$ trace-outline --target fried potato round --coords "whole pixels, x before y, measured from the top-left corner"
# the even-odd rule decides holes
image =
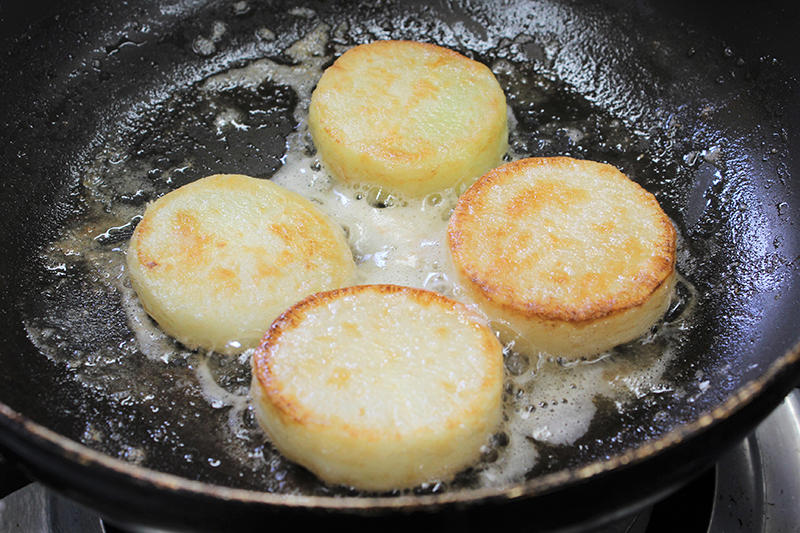
[[[500,421],[503,378],[502,346],[482,318],[464,305],[429,291],[392,285],[363,285],[317,294],[297,304],[275,321],[253,357],[252,395],[257,418],[276,447],[291,460],[305,466],[324,481],[369,490],[387,490],[414,486],[426,481],[447,479],[479,459],[480,449]]]
[[[342,230],[304,198],[269,181],[240,175],[214,175],[189,184],[167,194],[148,206],[130,241],[127,258],[130,279],[144,308],[165,332],[191,348],[201,347],[225,353],[235,353],[256,346],[271,322],[289,306],[310,294],[350,284],[355,266]]]
[[[457,277],[468,292],[497,325],[505,342],[515,340],[515,349],[525,353],[543,352],[568,359],[593,355],[643,335],[666,310],[671,297],[675,274],[676,232],[654,197],[611,165],[562,157],[524,159],[504,165],[484,175],[460,198],[448,224],[448,242]]]
[[[498,164],[506,151],[508,137],[505,96],[493,74],[486,66],[453,51],[431,44],[406,41],[379,41],[349,49],[325,71],[312,95],[309,113],[309,126],[315,144],[327,168],[341,181],[374,184],[391,191],[414,195],[420,195],[452,187],[464,181],[470,182]]]

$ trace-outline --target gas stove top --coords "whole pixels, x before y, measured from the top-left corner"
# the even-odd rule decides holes
[[[632,533],[693,532],[724,533],[735,531],[759,533],[780,533],[800,531],[800,388],[796,390],[751,434],[722,457],[714,467],[663,501],[613,523],[590,527],[584,530],[594,533]],[[124,528],[104,521],[96,513],[61,496],[35,482],[0,500],[0,531],[6,533],[40,532],[45,533],[119,533],[129,531],[145,531],[156,533],[151,529]]]

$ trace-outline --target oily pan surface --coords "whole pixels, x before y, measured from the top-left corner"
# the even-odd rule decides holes
[[[149,468],[215,484],[285,493],[349,495],[345,489],[325,487],[307,472],[285,461],[267,444],[245,401],[250,372],[246,360],[189,352],[161,337],[136,311],[118,261],[146,203],[179,186],[209,174],[237,172],[270,179],[287,163],[321,176],[303,121],[308,96],[320,71],[351,45],[387,38],[419,39],[450,47],[491,66],[506,93],[516,124],[511,129],[512,157],[562,155],[610,162],[655,194],[679,231],[678,271],[685,279],[665,323],[648,342],[631,343],[601,362],[573,369],[507,354],[507,402],[527,434],[509,445],[510,429],[497,437],[480,464],[451,483],[416,489],[421,493],[509,483],[602,460],[658,437],[717,405],[795,344],[798,239],[789,227],[797,218],[797,188],[792,180],[783,102],[795,87],[786,80],[781,62],[730,47],[681,23],[651,22],[646,13],[565,3],[508,4],[499,11],[480,5],[426,7],[390,2],[351,10],[342,5],[311,3],[286,10],[251,2],[221,2],[192,7],[167,3],[158,8],[116,8],[111,17],[90,5],[35,26],[24,36],[4,43],[13,52],[1,94],[15,96],[0,104],[2,189],[4,261],[0,400],[41,424],[101,452]],[[639,376],[611,394],[583,390],[584,376]],[[522,474],[509,479],[497,473],[511,445],[524,457]],[[363,199],[376,209],[394,209],[392,201],[366,191]],[[551,420],[565,415],[582,422],[559,433]],[[564,390],[542,383],[543,375],[562,376]]]

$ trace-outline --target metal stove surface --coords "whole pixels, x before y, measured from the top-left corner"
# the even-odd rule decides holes
[[[755,431],[722,457],[713,470],[662,502],[616,522],[586,529],[592,533],[658,533],[670,531],[721,533],[735,532],[782,533],[800,532],[800,389],[796,389]],[[126,531],[155,533],[155,530],[108,524],[95,513],[61,496],[37,483],[33,483],[0,500],[0,533],[40,532],[45,533],[116,533]]]

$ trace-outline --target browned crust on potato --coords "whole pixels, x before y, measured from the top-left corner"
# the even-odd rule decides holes
[[[332,142],[342,147],[362,151],[375,159],[390,164],[394,162],[425,167],[425,163],[433,157],[438,157],[436,145],[418,143],[409,151],[397,145],[398,131],[384,131],[384,136],[366,144],[357,143],[345,137],[338,124],[329,119],[327,98],[329,94],[341,92],[346,94],[347,88],[340,87],[340,79],[356,62],[375,63],[374,69],[380,70],[381,77],[388,83],[398,75],[391,70],[382,68],[380,58],[385,54],[397,55],[399,49],[420,49],[433,56],[425,59],[430,69],[456,62],[475,78],[482,77],[488,81],[496,79],[488,67],[455,51],[429,43],[401,40],[383,40],[357,46],[346,51],[325,71],[312,96],[311,109],[316,108],[320,128]],[[412,97],[397,107],[396,116],[403,116],[409,113],[421,99],[435,95],[441,88],[433,86],[426,79],[418,80],[419,86]],[[495,137],[487,135],[487,131],[464,129],[460,145],[476,145],[479,140],[484,150]],[[504,119],[498,122],[505,128],[505,97],[497,99],[494,111]],[[367,100],[361,105],[368,115],[379,115],[381,110]],[[438,168],[409,180],[413,182],[421,182],[438,172]],[[343,175],[341,169],[333,168],[334,174]],[[497,83],[498,95],[503,95]],[[483,124],[492,123],[487,119]]]
[[[488,67],[481,63],[471,59],[453,50],[430,43],[406,40],[381,40],[356,46],[348,50],[333,63],[340,68],[346,68],[348,61],[356,60],[360,60],[359,56],[364,55],[370,55],[375,53],[382,54],[387,49],[393,53],[400,47],[415,48],[424,50],[439,57],[434,62],[432,66],[440,66],[450,62],[462,62],[477,72],[489,71]]]
[[[264,401],[270,402],[273,408],[282,419],[284,424],[296,424],[338,429],[355,437],[374,439],[391,437],[382,430],[373,431],[363,427],[349,424],[335,417],[326,417],[322,419],[305,409],[295,398],[289,397],[282,388],[282,383],[274,376],[270,363],[274,351],[279,349],[281,337],[285,332],[299,327],[309,311],[345,296],[368,292],[390,295],[400,293],[408,294],[417,303],[424,306],[438,305],[448,309],[454,309],[471,322],[471,325],[480,331],[484,351],[490,352],[499,348],[499,341],[484,322],[483,318],[465,305],[434,292],[410,287],[386,284],[352,286],[314,294],[302,300],[287,310],[274,321],[253,354],[252,362],[253,374],[261,390]],[[489,388],[493,382],[492,377],[499,372],[502,380],[502,357],[489,360],[493,364],[480,386],[480,391]],[[464,412],[470,414],[479,409],[480,405],[469,405]],[[394,435],[398,440],[401,435]]]
[[[239,175],[218,175],[197,180],[172,191],[149,204],[130,241],[126,258],[130,280],[144,308],[166,333],[192,348],[200,346],[226,352],[237,351],[236,345],[228,346],[228,339],[239,339],[242,349],[255,346],[268,323],[259,324],[259,315],[246,310],[256,308],[270,314],[269,321],[294,300],[311,292],[349,283],[354,264],[342,230],[305,198],[268,180]],[[205,306],[211,299],[221,305]],[[229,313],[248,313],[240,317]],[[229,210],[237,212],[230,217]]]
[[[226,248],[229,243],[213,233],[201,232],[200,221],[191,213],[183,209],[173,211],[174,205],[199,187],[209,191],[216,189],[225,191],[248,192],[254,195],[264,195],[265,191],[251,178],[239,175],[214,175],[186,185],[167,194],[148,206],[142,219],[135,229],[131,242],[138,264],[147,272],[168,271],[177,263],[181,268],[194,267],[191,271],[208,266],[208,252],[213,248]],[[263,249],[251,246],[242,246],[242,253],[255,257],[258,265],[255,279],[278,277],[291,262],[303,260],[303,268],[312,271],[319,262],[335,259],[339,250],[331,243],[336,240],[328,222],[317,213],[296,210],[284,221],[277,221],[269,225],[269,232],[285,243],[286,249],[278,257],[273,257]],[[165,224],[163,217],[168,217],[169,224],[175,231],[175,240],[167,247],[154,245],[151,238],[153,220],[159,219]],[[209,281],[225,283],[237,277],[239,273],[226,269],[214,269],[208,275]],[[316,231],[324,231],[328,240],[324,242],[306,237]],[[299,204],[292,197],[284,202],[294,207]]]
[[[483,202],[483,197],[491,188],[501,186],[532,165],[555,168],[574,165],[577,160],[565,157],[523,159],[506,164],[487,173],[468,189],[459,200],[448,225],[447,237],[454,264],[459,274],[480,294],[491,303],[511,313],[528,318],[572,323],[576,325],[582,325],[641,306],[668,280],[675,268],[676,234],[671,221],[663,212],[654,196],[610,165],[592,162],[579,162],[597,165],[596,170],[611,179],[625,179],[631,183],[640,200],[657,213],[658,239],[653,244],[653,252],[624,290],[595,299],[582,306],[571,305],[560,301],[533,301],[520,298],[519,294],[503,280],[495,281],[489,273],[481,271],[470,261],[469,252],[465,247],[465,238],[471,233],[482,235],[483,229],[477,221]],[[558,273],[553,273],[552,283],[563,283],[569,280],[559,280]],[[600,232],[610,231],[611,227],[601,226],[593,229]],[[546,189],[537,200],[548,201]],[[586,279],[586,283],[603,281]],[[525,235],[518,235],[518,239],[525,240]],[[521,211],[513,216],[525,216]]]

